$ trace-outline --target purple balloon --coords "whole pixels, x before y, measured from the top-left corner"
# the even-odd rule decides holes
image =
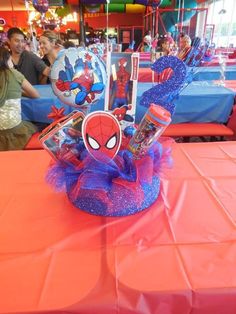
[[[161,5],[162,1],[163,0],[148,0],[148,4],[146,5],[154,7],[159,7]]]
[[[104,4],[108,2],[105,0],[81,0],[80,2],[83,4]]]
[[[49,7],[49,4],[48,0],[33,0],[33,6],[37,11],[41,13],[45,13],[47,12]]]
[[[159,7],[161,5],[162,1],[163,0],[135,0],[135,2],[134,0],[135,4],[141,4],[146,6]]]

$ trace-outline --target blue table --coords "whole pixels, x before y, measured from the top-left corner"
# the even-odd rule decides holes
[[[219,80],[221,75],[220,71],[221,71],[219,66],[210,66],[208,67],[200,67],[195,70],[196,71],[193,77],[194,82],[195,81],[214,80]],[[227,66],[225,72],[225,79],[228,80],[236,80],[236,65],[232,65],[234,66]]]
[[[175,101],[176,105],[176,110],[173,119],[173,123],[192,122],[214,122],[225,123],[228,119],[234,103],[234,92],[224,87],[215,85],[211,82],[202,82],[192,82],[187,88],[183,90],[178,99]],[[25,120],[35,121],[45,123],[53,122],[46,117],[51,111],[51,106],[54,105],[58,107],[64,106],[66,115],[74,109],[74,108],[61,103],[53,93],[50,85],[41,85],[36,87],[42,97],[39,99],[34,99],[22,98],[22,118]],[[146,109],[139,105],[140,100],[143,93],[145,91],[152,87],[152,83],[138,83],[136,121],[138,124],[145,113]],[[104,102],[104,98],[101,98],[98,102],[91,107],[91,111],[99,110],[103,110]]]
[[[139,63],[139,67],[142,68],[150,68],[153,63],[153,62],[150,61],[152,60],[140,60]]]
[[[219,66],[203,66],[195,68],[194,73],[195,71],[193,78],[194,81],[215,80],[220,80],[221,75]],[[226,66],[225,75],[225,79],[228,80],[236,80],[236,65],[231,65],[233,66]],[[152,64],[151,61],[140,61],[139,66],[141,68],[150,68]]]

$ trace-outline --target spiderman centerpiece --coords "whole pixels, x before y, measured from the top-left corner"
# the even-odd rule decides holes
[[[73,147],[73,152],[77,152],[75,163],[74,153],[70,161],[67,153],[64,159],[62,154],[58,154],[60,158],[49,171],[47,175],[48,182],[52,184],[59,190],[66,190],[69,200],[78,208],[92,214],[106,216],[121,216],[133,214],[142,210],[150,206],[157,198],[159,194],[160,184],[159,172],[162,163],[170,160],[170,153],[169,148],[165,149],[156,141],[143,157],[139,159],[134,159],[134,155],[128,148],[129,142],[135,132],[135,128],[129,126],[122,135],[120,124],[117,119],[110,113],[100,111],[88,114],[83,121],[81,133],[82,135]]]
[[[105,216],[121,216],[130,215],[141,211],[149,207],[157,200],[160,190],[160,175],[165,165],[169,166],[171,162],[170,151],[170,141],[159,138],[170,122],[172,112],[168,111],[170,99],[165,107],[157,105],[157,102],[150,104],[148,109],[137,129],[133,126],[128,126],[122,133],[120,123],[113,113],[102,111],[97,111],[86,115],[81,124],[81,130],[76,128],[76,142],[72,133],[73,145],[73,155],[71,159],[67,153],[65,159],[62,154],[57,154],[57,161],[51,168],[47,175],[48,182],[54,185],[59,191],[65,190],[70,201],[76,207],[91,214]],[[175,60],[168,58],[174,62],[173,72],[178,68]],[[147,105],[147,96],[144,95],[142,100]],[[165,67],[169,64],[166,58]],[[170,91],[168,88],[168,96]]]

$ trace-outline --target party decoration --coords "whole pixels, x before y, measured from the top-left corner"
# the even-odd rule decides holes
[[[134,2],[138,4],[147,5],[145,6],[159,7],[161,5],[162,1],[163,0],[135,0]]]
[[[113,114],[101,111],[91,113],[85,117],[81,115],[78,122],[76,112],[65,118],[66,123],[57,124],[57,129],[50,134],[46,133],[44,139],[48,141],[46,150],[53,151],[53,156],[56,161],[47,174],[47,180],[58,190],[66,192],[71,203],[76,207],[91,214],[106,216],[122,216],[134,214],[148,208],[158,197],[160,190],[160,173],[163,167],[171,165],[170,142],[162,140],[160,136],[171,120],[171,104],[174,96],[176,96],[183,85],[186,77],[186,66],[182,61],[174,57],[162,57],[154,65],[154,70],[160,72],[170,67],[173,72],[172,76],[165,82],[144,93],[142,100],[142,104],[149,108],[137,130],[132,124],[125,128],[123,132],[116,117],[122,118],[127,115],[128,105],[119,106],[114,109]],[[77,55],[67,66],[67,71],[74,71]],[[65,72],[65,65],[63,65],[63,72]]]
[[[59,109],[55,106],[53,105],[51,108],[52,111],[47,115],[48,118],[53,120],[56,121],[63,117],[64,115],[65,108],[63,107],[59,108]]]
[[[104,90],[106,82],[106,76],[105,67],[102,61],[93,53],[83,48],[70,48],[60,52],[52,67],[50,78],[52,82],[52,87],[54,92],[62,102],[75,107],[80,108],[86,107],[97,102],[101,96]]]
[[[181,60],[174,56],[165,56],[158,59],[150,68],[159,74],[165,70],[170,68],[173,72],[171,76],[169,76],[167,80],[159,84],[144,92],[140,101],[140,105],[147,107],[149,107],[151,103],[159,104],[169,111],[172,115],[176,106],[171,102],[174,98],[179,92],[183,86],[185,82],[187,72],[185,64]]]
[[[120,152],[109,162],[105,162],[94,159],[79,141],[72,150],[77,152],[77,161],[72,157],[70,163],[67,158],[68,154],[65,154],[66,159],[62,159],[55,164],[49,171],[47,175],[47,181],[55,187],[59,191],[65,190],[71,203],[76,207],[91,214],[105,216],[124,216],[133,214],[148,208],[157,199],[160,189],[160,169],[171,165],[170,148],[170,143],[163,145],[157,142],[154,143],[145,156],[138,160],[133,159],[132,153],[128,151],[125,144]]]
[[[78,153],[77,146],[82,143],[82,137],[81,133],[82,123],[84,116],[82,112],[76,111],[72,111],[69,115],[61,117],[60,119],[55,121],[45,129],[42,132],[39,138],[43,146],[48,153],[52,156],[54,160],[59,160],[65,164],[73,165],[77,165],[77,157]]]
[[[33,0],[32,2],[33,6],[35,9],[36,10],[41,13],[46,13],[48,11],[49,5],[49,4],[48,0]]]
[[[151,104],[141,122],[137,130],[131,139],[129,143],[128,148],[133,154],[136,159],[140,159],[141,157],[146,155],[149,148],[156,139],[159,138],[171,121],[170,112],[166,110],[160,106],[155,104]]]
[[[95,43],[90,45],[89,44],[88,49],[91,51],[97,56],[100,58],[102,58],[104,56],[105,50],[105,45],[102,43]]]
[[[112,111],[113,113],[121,123],[122,129],[129,124],[134,122],[136,109],[136,104],[137,86],[138,76],[139,54],[135,53],[113,53],[113,51],[108,59],[107,66],[107,75],[110,79],[108,80],[107,89],[110,92],[106,94],[105,105],[105,111]]]
[[[148,1],[147,5],[150,6],[155,7],[159,7],[161,5],[162,1],[163,0],[148,0]]]
[[[108,162],[114,158],[118,152],[120,147],[121,141],[121,130],[120,125],[115,116],[106,112],[101,111],[97,111],[86,116],[83,125],[82,130],[82,134],[85,146],[88,151],[92,157],[99,161],[104,162]]]

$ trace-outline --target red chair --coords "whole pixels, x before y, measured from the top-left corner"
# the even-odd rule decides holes
[[[224,137],[232,136],[234,134],[233,130],[229,127],[222,124],[214,123],[181,123],[179,124],[170,124],[167,128],[163,134],[163,136],[174,137],[182,137],[186,138],[193,137],[204,137],[206,136],[213,137],[219,136],[223,140]]]
[[[227,127],[231,128],[233,132],[233,135],[231,136],[227,136],[227,139],[230,140],[236,140],[236,105],[234,105],[232,113],[229,118],[227,125]]]

